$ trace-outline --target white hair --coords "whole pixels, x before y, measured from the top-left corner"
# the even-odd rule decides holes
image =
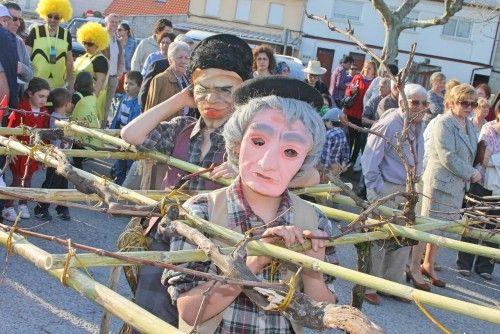
[[[190,46],[186,43],[181,41],[174,41],[168,46],[167,57],[169,61],[177,56],[180,52],[185,51],[190,55],[191,54],[191,50]]]
[[[423,97],[427,98],[427,93],[426,89],[422,86],[418,84],[412,83],[410,83],[405,85],[404,90],[406,97],[409,99],[416,97]]]
[[[236,106],[236,109],[224,127],[223,133],[226,147],[227,156],[227,160],[234,170],[239,170],[239,147],[242,141],[244,135],[255,114],[264,109],[277,109],[282,111],[287,122],[292,122],[299,119],[304,125],[306,129],[313,137],[313,146],[307,154],[303,164],[295,177],[302,175],[305,171],[315,167],[320,156],[325,140],[325,128],[323,122],[315,109],[308,103],[294,99],[275,96],[270,96],[255,98],[243,105]]]

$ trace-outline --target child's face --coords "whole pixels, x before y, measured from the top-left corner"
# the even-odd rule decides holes
[[[128,97],[135,97],[138,95],[140,88],[136,81],[126,78],[125,77],[124,85],[124,89]]]
[[[326,121],[324,122],[327,129],[329,129],[333,128],[333,124],[332,121]]]
[[[41,108],[45,106],[47,101],[47,99],[50,93],[50,91],[45,89],[43,89],[34,93],[30,92],[28,92],[29,100],[30,105],[35,108]]]

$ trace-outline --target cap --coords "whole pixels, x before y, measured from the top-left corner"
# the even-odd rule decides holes
[[[12,18],[12,16],[11,16],[9,11],[7,7],[1,4],[0,5],[0,17],[7,17]]]
[[[330,108],[332,109],[328,110],[322,118],[325,121],[329,121],[340,122],[340,118],[344,115],[342,111],[338,108]]]

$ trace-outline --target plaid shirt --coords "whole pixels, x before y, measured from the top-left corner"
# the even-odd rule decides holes
[[[254,304],[245,294],[241,293],[224,311],[222,320],[215,333],[238,333],[242,334],[249,333],[294,333],[289,321],[278,312],[264,311]],[[227,200],[229,228],[243,232],[254,227],[261,226],[265,223],[253,212],[243,195],[239,178],[227,188]],[[168,290],[174,303],[180,295],[205,282],[203,279],[173,271],[165,270],[162,280],[163,283],[168,282]],[[208,202],[207,195],[203,194],[191,198],[183,206],[192,214],[204,219],[208,220]],[[287,190],[282,197],[277,214],[278,218],[273,226],[293,224],[294,216],[294,211],[289,209],[291,205],[291,199]],[[190,262],[182,265],[185,267],[196,270],[215,274],[219,272],[216,266],[211,262]],[[196,248],[183,238],[177,236],[171,238],[171,251]],[[319,210],[315,209],[319,223],[319,229],[333,236],[333,227],[331,223]],[[280,271],[272,275],[270,266],[256,275],[261,280],[278,282],[280,278]],[[326,252],[325,261],[330,262],[336,261],[334,248],[327,248]],[[325,281],[333,292],[333,277],[325,276]]]
[[[330,167],[332,164],[337,163],[341,164],[344,163],[348,164],[350,153],[347,138],[342,128],[338,127],[333,128],[328,130],[326,134],[326,139],[321,156],[320,161],[325,167]]]
[[[144,151],[155,150],[170,156],[174,148],[176,138],[183,129],[196,121],[196,123],[190,136],[189,157],[187,161],[191,163],[207,169],[213,163],[217,152],[225,151],[225,146],[224,139],[222,135],[223,126],[216,129],[210,134],[210,149],[201,161],[201,147],[203,140],[203,132],[206,125],[201,117],[198,121],[194,118],[185,116],[178,116],[169,121],[160,123],[150,132],[142,145],[137,146],[138,150]],[[205,179],[202,177],[193,177],[189,183],[187,189],[205,189]]]

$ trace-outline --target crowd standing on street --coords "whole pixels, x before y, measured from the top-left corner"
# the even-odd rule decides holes
[[[324,77],[327,70],[319,60],[311,59],[303,69],[304,80],[291,79],[291,66],[286,61],[276,62],[274,48],[264,44],[252,48],[240,38],[227,34],[213,35],[196,44],[186,35],[176,35],[171,21],[163,17],[156,22],[152,35],[137,42],[130,25],[112,12],[105,17],[103,25],[88,21],[77,30],[76,37],[85,50],[84,54],[73,60],[71,33],[59,24],[72,18],[73,13],[70,0],[40,0],[36,10],[44,24],[32,26],[24,43],[19,34],[23,13],[17,3],[7,2],[0,6],[0,100],[5,96],[12,111],[3,114],[2,126],[14,127],[55,128],[57,120],[75,121],[87,127],[119,129],[123,139],[141,151],[153,150],[206,168],[211,176],[234,178],[233,183],[227,188],[191,198],[184,206],[191,214],[229,226],[243,234],[258,227],[263,230],[261,241],[273,242],[280,238],[287,244],[304,241],[304,236],[333,236],[333,225],[323,214],[286,189],[290,186],[305,186],[329,182],[332,177],[354,176],[357,194],[371,202],[406,190],[408,166],[414,167],[420,195],[417,215],[444,220],[461,220],[460,210],[469,204],[465,197],[500,196],[500,99],[485,82],[475,87],[454,79],[446,81],[446,73],[436,72],[429,77],[428,90],[421,85],[408,82],[403,86],[408,105],[406,111],[394,77],[399,72],[396,64],[381,68],[372,60],[366,61],[358,74],[351,55],[344,55],[328,79]],[[182,273],[145,266],[141,268],[134,302],[173,325],[188,330],[193,324],[208,283]],[[415,243],[373,242],[371,275],[402,283],[404,278],[416,288],[427,291],[446,287],[446,282],[439,278],[437,258],[439,247],[421,242]],[[197,320],[222,332],[247,330],[292,333],[300,328],[279,314],[262,310],[237,287],[218,283],[213,285],[207,302],[212,306]],[[187,173],[177,168],[148,161],[116,160],[112,170],[113,182],[134,189],[173,189],[181,186]],[[167,233],[165,222],[155,218],[141,222],[151,241],[150,250],[185,250],[195,248],[185,238]],[[332,278],[305,269],[300,276],[304,292],[316,301],[336,302]],[[459,273],[469,277],[473,270],[484,279],[493,280],[494,259],[458,252],[456,264]],[[39,169],[39,162],[18,155],[9,164],[13,187],[30,187],[33,174]],[[263,280],[286,278],[290,272],[272,269],[266,257],[248,257],[247,267]],[[14,201],[0,201],[3,220],[29,219],[31,215],[26,200],[20,200],[16,208]],[[336,264],[335,249],[314,238],[313,248],[305,254]],[[52,168],[47,168],[42,188],[66,189],[69,182]],[[188,178],[186,190],[214,190],[223,187],[196,174]],[[99,140],[91,139],[74,144],[58,140],[50,143],[60,149],[80,149],[103,146]],[[52,220],[49,203],[37,203],[33,212],[36,218],[46,221]],[[189,268],[206,272],[216,272],[213,262],[184,264]],[[368,288],[363,296],[367,302],[376,305],[381,304],[380,293]],[[404,195],[394,195],[383,204],[397,210],[406,200]],[[401,153],[393,148],[406,124],[410,140],[403,143]],[[62,220],[71,220],[69,208],[59,205],[54,210]],[[84,158],[73,158],[72,164],[83,169]],[[22,143],[33,144],[29,136],[17,136]],[[462,236],[461,241],[479,243],[477,239]],[[486,210],[484,214],[499,215],[498,210]],[[485,242],[490,248],[499,245]],[[0,186],[6,186],[1,175]]]

